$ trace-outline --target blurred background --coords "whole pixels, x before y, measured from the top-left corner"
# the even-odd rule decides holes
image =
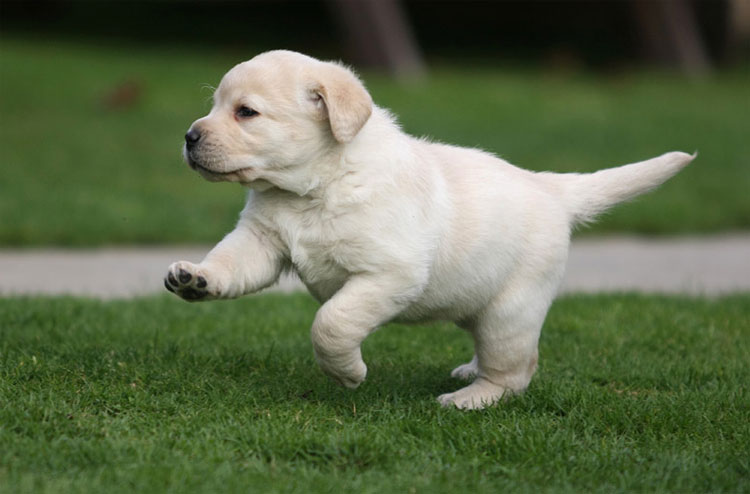
[[[523,168],[583,172],[645,159],[670,150],[699,151],[699,160],[660,190],[614,211],[585,233],[683,234],[748,230],[750,219],[750,0],[730,0],[497,2],[386,0],[153,1],[142,2],[4,1],[0,4],[0,246],[92,246],[122,244],[211,244],[232,228],[246,193],[234,184],[207,184],[181,161],[182,138],[191,122],[209,111],[211,92],[228,68],[265,50],[282,48],[300,51],[318,58],[343,60],[357,69],[377,104],[392,109],[407,132],[459,145],[482,147]]]

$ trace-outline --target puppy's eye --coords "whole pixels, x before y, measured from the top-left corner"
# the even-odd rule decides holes
[[[260,114],[259,113],[251,108],[248,107],[243,105],[243,106],[238,107],[235,112],[235,115],[239,118],[250,118]]]

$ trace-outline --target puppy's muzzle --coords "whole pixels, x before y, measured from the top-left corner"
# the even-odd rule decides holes
[[[198,144],[202,137],[202,133],[198,129],[191,127],[185,135],[186,149],[190,150]]]

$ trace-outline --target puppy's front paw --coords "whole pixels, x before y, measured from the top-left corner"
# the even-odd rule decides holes
[[[365,380],[367,373],[367,367],[360,357],[355,359],[343,367],[327,359],[323,358],[316,351],[316,359],[323,372],[340,384],[350,389],[355,389]]]
[[[367,365],[361,360],[355,363],[346,375],[339,375],[335,377],[342,385],[350,389],[355,389],[365,380],[367,372]]]
[[[217,296],[215,287],[211,287],[210,278],[196,265],[186,261],[178,261],[169,266],[168,272],[164,280],[165,288],[188,301],[206,300]]]

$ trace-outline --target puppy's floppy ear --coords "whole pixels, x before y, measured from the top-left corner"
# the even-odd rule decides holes
[[[315,82],[312,88],[313,97],[321,103],[321,108],[327,115],[333,136],[340,143],[350,142],[357,134],[368,120],[372,112],[372,99],[363,85],[353,72],[342,66],[334,63],[322,63],[315,68],[313,75]]]

